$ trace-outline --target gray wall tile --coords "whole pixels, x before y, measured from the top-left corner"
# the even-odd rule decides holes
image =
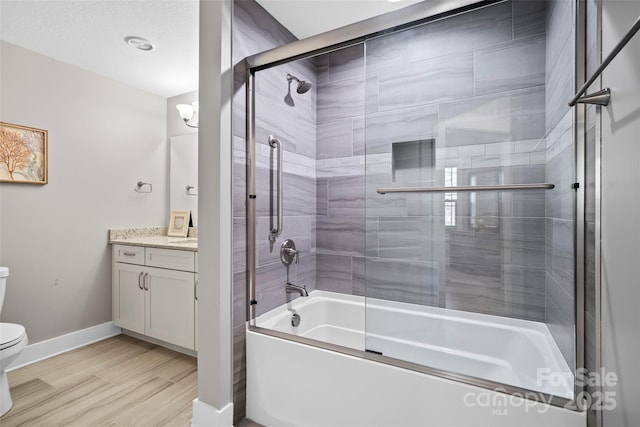
[[[483,9],[461,14],[448,19],[436,21],[419,27],[414,30],[410,30],[411,34],[408,40],[408,57],[411,62],[429,58],[433,58],[458,52],[462,52],[481,47],[498,43],[512,39],[512,9],[511,2],[506,2],[487,7]]]
[[[448,147],[473,144],[501,142],[541,138],[545,133],[545,127],[544,88],[533,88],[524,90],[475,98],[471,100],[447,103],[440,106],[440,121],[437,140],[439,147]]]
[[[316,148],[317,152],[316,159],[322,159],[340,157],[348,157],[353,155],[353,126],[351,118],[347,118],[325,123],[318,123],[316,130],[317,145]]]
[[[426,305],[438,305],[438,278],[439,270],[433,263],[398,259],[366,258],[366,293],[367,297]]]
[[[316,215],[328,215],[328,180],[325,178],[318,178],[316,181]]]
[[[346,216],[363,218],[365,213],[365,184],[364,167],[361,167],[362,173],[363,174],[343,177],[339,176],[332,178],[328,178],[328,215],[335,217]]]
[[[544,35],[534,37],[512,41],[476,50],[475,55],[475,95],[482,95],[545,85],[545,56],[546,40]]]
[[[337,254],[346,255],[363,256],[365,251],[365,222],[363,217],[345,217],[319,216],[317,219],[317,230],[316,241],[318,254]]]
[[[560,55],[557,59],[557,62],[550,63],[551,55],[547,49],[546,95],[546,127],[549,131],[572,109],[567,103],[572,98],[575,91],[574,68],[574,42],[572,38],[567,38],[561,48]]]
[[[518,38],[545,33],[546,29],[545,21],[547,2],[543,0],[516,0],[511,2],[513,9],[513,32],[514,38]]]
[[[336,81],[356,78],[361,79],[364,74],[364,44],[358,44],[349,47],[330,52],[329,55],[329,81]]]
[[[407,259],[429,261],[433,260],[433,245],[444,245],[444,238],[435,241],[432,231],[434,227],[442,227],[442,225],[433,225],[434,217],[385,217],[379,219],[379,229],[378,233],[379,245],[379,258]]]
[[[437,137],[438,127],[438,106],[421,106],[369,114],[366,119],[366,155],[380,153],[391,153],[391,143],[397,142],[422,140]]]
[[[316,254],[316,261],[317,274],[316,281],[316,289],[349,294],[352,294],[352,261],[350,256],[323,254]]]
[[[318,124],[346,118],[362,116],[364,112],[364,77],[360,78],[337,81],[318,86],[317,91],[317,122]]]
[[[473,96],[473,55],[471,51],[458,54],[443,56],[385,70],[380,72],[378,78],[379,82],[378,101],[380,110],[396,109],[414,105],[420,105],[467,98]]]

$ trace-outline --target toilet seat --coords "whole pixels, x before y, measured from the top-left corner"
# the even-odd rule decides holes
[[[0,323],[0,351],[7,349],[21,342],[25,338],[26,334],[24,326],[18,324],[8,323]]]

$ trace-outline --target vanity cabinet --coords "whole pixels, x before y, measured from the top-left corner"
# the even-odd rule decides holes
[[[197,281],[195,252],[178,250],[120,245],[113,245],[113,256],[112,288],[113,292],[113,320],[116,326],[195,351],[195,290]]]

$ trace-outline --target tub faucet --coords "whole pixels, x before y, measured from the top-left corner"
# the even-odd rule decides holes
[[[308,297],[308,293],[306,289],[306,287],[302,286],[295,285],[287,282],[286,287],[286,292],[289,293],[297,293],[301,296],[304,297]]]

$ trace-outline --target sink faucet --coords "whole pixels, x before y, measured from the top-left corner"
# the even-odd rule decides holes
[[[306,287],[302,286],[295,285],[287,282],[286,287],[286,292],[289,293],[297,293],[301,296],[304,297],[308,297],[308,293],[306,289]]]

